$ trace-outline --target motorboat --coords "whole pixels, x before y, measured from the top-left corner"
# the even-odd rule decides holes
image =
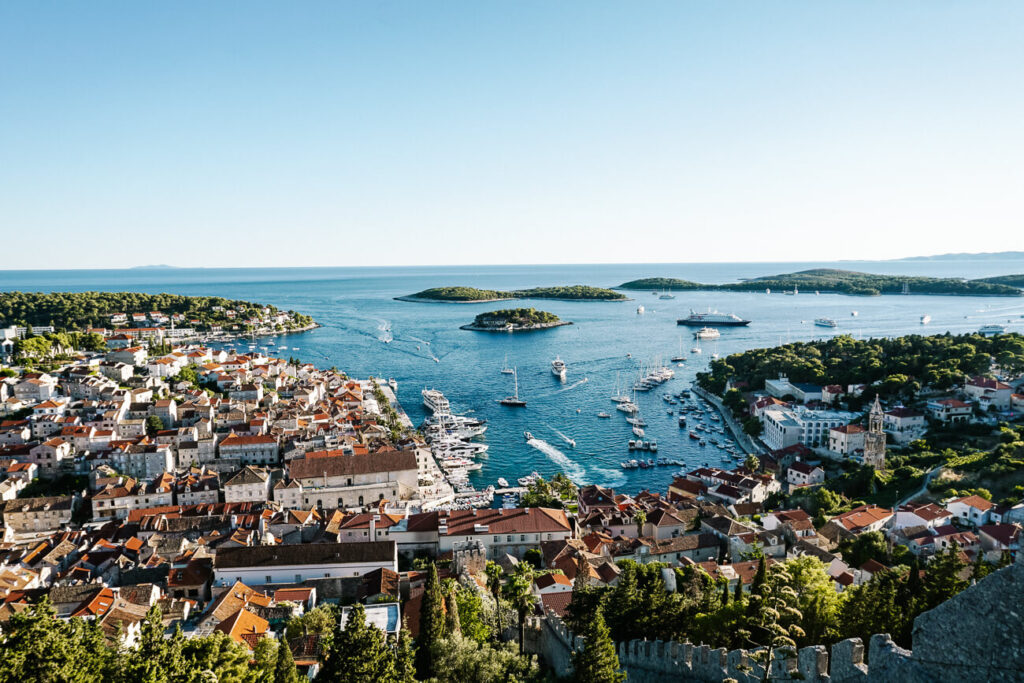
[[[927,314],[923,314],[925,315],[920,316],[920,324],[924,325],[928,324],[931,320],[931,316]]]
[[[827,318],[818,318],[814,320],[814,324],[817,326],[832,328],[838,327],[838,324],[835,320]]]
[[[603,419],[608,419],[612,416],[604,411],[597,413],[597,417]]]
[[[694,333],[694,337],[699,340],[704,339],[718,339],[721,335],[717,328],[707,327],[703,327]]]
[[[567,373],[566,364],[560,358],[556,356],[556,359],[551,362],[551,371],[553,375],[564,381]]]
[[[442,392],[432,389],[425,389],[421,391],[424,406],[436,414],[439,413],[446,413],[450,412],[450,404]]]
[[[526,441],[530,441],[534,439],[534,437],[531,432],[527,431],[524,431],[524,436],[526,440]]]

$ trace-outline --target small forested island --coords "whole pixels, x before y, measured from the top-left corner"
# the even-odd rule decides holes
[[[281,311],[274,306],[219,297],[129,292],[0,292],[0,326],[44,327],[68,331],[92,328],[133,326],[138,327],[175,325],[204,331],[217,327],[247,329],[265,328],[278,331],[311,328],[315,323],[310,316],[292,311]]]
[[[540,287],[521,290],[503,291],[479,289],[471,287],[455,286],[432,288],[410,295],[396,298],[397,300],[418,302],[469,303],[530,298],[537,299],[584,300],[599,301],[623,301],[628,299],[625,295],[610,289],[581,285],[567,286]]]
[[[1024,276],[1009,276],[972,280],[910,276],[882,275],[836,269],[812,269],[793,273],[765,276],[734,283],[716,284],[705,284],[687,280],[661,277],[640,279],[624,283],[618,288],[629,290],[673,290],[762,291],[767,289],[778,292],[802,289],[823,292],[853,295],[916,294],[989,296],[1021,296],[1024,292],[1020,287],[1024,285]]]
[[[477,315],[472,323],[460,327],[460,329],[477,331],[498,332],[533,331],[572,324],[572,322],[561,320],[557,315],[544,311],[539,311],[533,308],[516,308],[491,311]]]

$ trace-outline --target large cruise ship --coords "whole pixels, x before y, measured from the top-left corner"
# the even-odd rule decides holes
[[[421,393],[424,405],[434,413],[450,413],[450,406],[448,401],[445,397],[442,392],[431,389],[424,389]]]
[[[695,312],[691,308],[690,315],[686,318],[678,319],[676,324],[681,325],[701,327],[710,326],[742,326],[749,325],[751,321],[742,318],[732,313],[727,314],[717,311],[710,311],[702,313]]]

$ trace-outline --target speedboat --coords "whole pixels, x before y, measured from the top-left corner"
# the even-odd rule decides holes
[[[639,438],[643,438],[645,435],[645,433],[643,429],[635,425],[632,429],[633,434]]]
[[[920,316],[920,324],[924,325],[928,324],[931,320],[931,316],[927,314]]]
[[[503,478],[498,478],[497,481],[498,486],[502,488],[508,488],[509,484],[507,480]]]
[[[560,358],[556,356],[556,359],[551,362],[551,373],[562,380],[566,380],[566,364]]]
[[[534,436],[528,431],[524,431],[524,436],[527,441],[530,441],[534,439]]]

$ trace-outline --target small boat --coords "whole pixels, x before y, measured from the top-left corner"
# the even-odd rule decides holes
[[[702,438],[699,442],[699,446],[703,447],[706,446],[706,441],[703,439]]]
[[[569,438],[566,443],[571,447],[574,448],[576,447],[576,440]]]
[[[783,292],[784,295],[796,295],[800,292],[798,292],[798,287],[794,285],[794,286],[793,290],[789,291],[788,290]]]
[[[838,324],[835,320],[827,318],[819,318],[814,320],[814,324],[817,326],[832,328],[838,327]]]
[[[528,431],[524,431],[524,436],[526,440],[526,441],[530,441],[534,439],[534,436]]]
[[[694,333],[694,337],[699,340],[702,339],[718,339],[721,335],[717,328],[707,327],[703,327]]]
[[[636,449],[636,440],[632,439],[628,441],[628,449],[632,451]]]
[[[928,324],[931,320],[931,316],[927,314],[920,316],[920,324],[924,325]]]
[[[675,299],[675,295],[668,293],[664,293],[659,296],[659,299],[664,300],[668,300]]]
[[[685,428],[687,423],[686,424],[686,420],[685,416],[680,415],[678,418],[678,424],[680,428]]]
[[[598,414],[597,412],[597,417],[603,419],[608,419],[612,416],[611,415],[605,412],[599,412]]]
[[[501,374],[514,374],[515,370],[508,366],[508,357],[506,353],[504,363],[502,368],[500,371]]]
[[[645,435],[645,433],[643,429],[635,425],[632,429],[633,434],[639,438],[643,438]]]
[[[701,354],[703,352],[702,351],[699,345],[692,348],[691,349],[691,353],[697,354]]]
[[[506,479],[502,478],[498,478],[497,483],[500,488],[507,488],[509,487],[509,483]]]
[[[700,440],[700,436],[694,431],[690,431],[689,434],[689,438],[693,440]]]
[[[652,440],[648,442],[648,449],[652,452],[657,452],[658,448],[658,446],[657,441],[653,440]]]
[[[857,317],[859,314],[860,313],[856,310],[852,310],[854,311],[851,311],[851,317]]]
[[[633,426],[644,427],[648,425],[642,417],[638,415],[634,415],[626,418],[626,422]]]

